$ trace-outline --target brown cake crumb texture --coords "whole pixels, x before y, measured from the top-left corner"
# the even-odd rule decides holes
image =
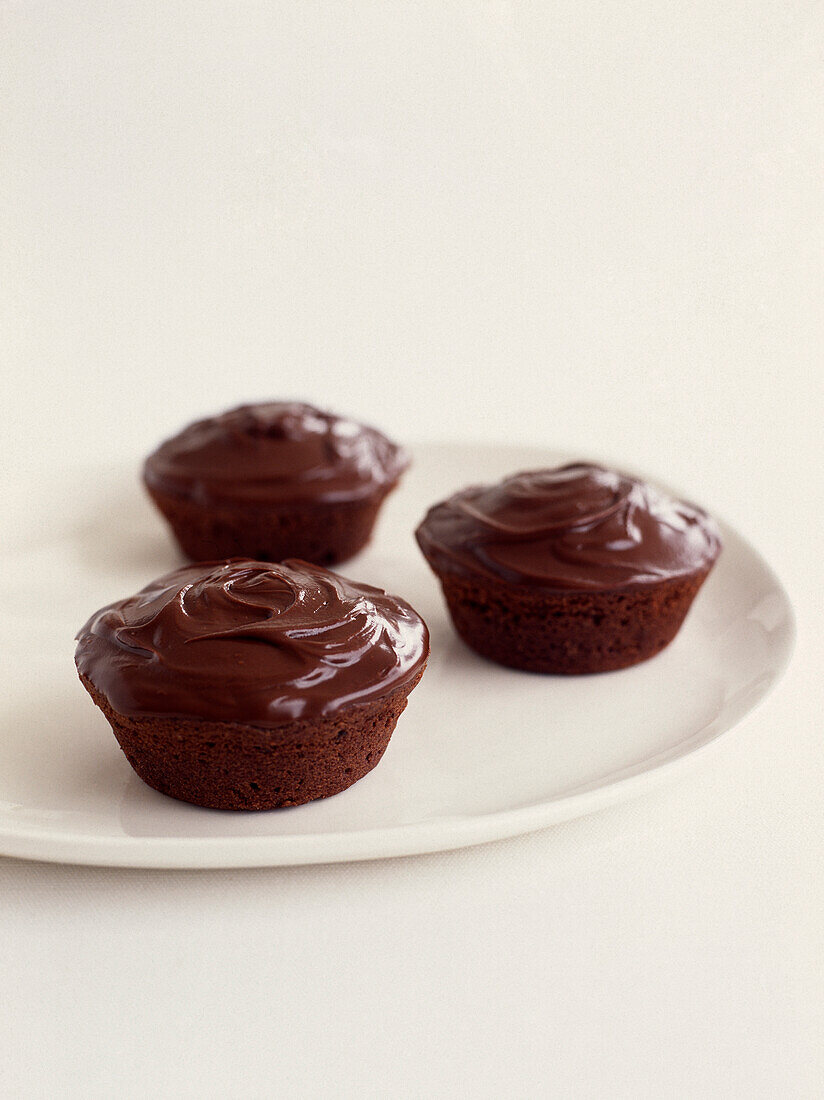
[[[184,718],[146,716],[133,718],[118,714],[82,674],[80,678],[96,704],[103,712],[133,769],[148,786],[174,798],[208,808],[236,810],[264,810],[298,805],[341,792],[373,769],[382,757],[401,713],[406,708],[407,696],[420,677],[385,699],[352,707],[333,716],[311,721],[298,721],[276,729]]]
[[[381,504],[388,490],[357,501],[276,507],[249,507],[195,503],[151,489],[149,494],[169,523],[183,552],[194,561],[239,557],[278,562],[292,557],[323,565],[329,565],[351,558],[368,543]]]
[[[489,581],[476,582],[448,575],[441,577],[443,591],[457,632],[467,644],[479,654],[504,666],[541,673],[581,674],[625,668],[656,655],[674,638],[709,570],[645,586],[590,593],[543,593],[533,590],[522,591]]]

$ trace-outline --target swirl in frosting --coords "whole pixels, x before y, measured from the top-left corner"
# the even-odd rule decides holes
[[[701,508],[670,498],[646,483],[600,466],[576,463],[556,469],[521,472],[493,486],[470,487],[431,508],[415,534],[423,553],[437,572],[482,575],[496,580],[551,589],[605,590],[632,584],[655,582],[709,568],[720,552],[721,542],[717,525]]]
[[[275,564],[239,559],[184,566],[154,581],[132,597],[107,606],[91,617],[77,636],[77,668],[107,699],[116,712],[129,716],[178,716],[269,727],[334,714],[345,707],[382,698],[413,683],[424,668],[429,650],[427,625],[407,603],[374,587],[354,583],[320,567],[296,560]]]
[[[240,502],[255,505],[300,501],[334,502],[356,500],[393,487],[409,464],[406,454],[377,430],[300,403],[275,402],[241,406],[218,416],[196,421],[162,444],[145,461],[144,478],[149,488],[202,503]]]

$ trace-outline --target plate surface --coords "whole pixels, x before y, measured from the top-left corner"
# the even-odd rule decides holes
[[[412,531],[428,505],[466,484],[494,479],[523,468],[557,464],[569,457],[536,449],[448,446],[419,447],[407,479],[384,507],[372,547],[340,568],[343,573],[406,597],[431,626],[432,656],[425,677],[412,695],[381,764],[352,788],[330,799],[296,808],[256,814],[209,811],[171,800],[144,786],[133,773],[104,720],[79,684],[73,667],[74,633],[97,607],[130,593],[181,562],[162,523],[145,498],[134,471],[67,471],[46,483],[16,485],[8,493],[3,529],[2,632],[7,669],[0,727],[0,854],[54,861],[106,865],[182,868],[279,865],[364,859],[455,848],[525,832],[631,797],[695,761],[762,699],[787,664],[794,632],[792,606],[774,573],[741,536],[722,524],[726,548],[676,639],[659,657],[629,670],[579,678],[547,677],[501,669],[470,653],[452,631],[437,585],[414,544]]]

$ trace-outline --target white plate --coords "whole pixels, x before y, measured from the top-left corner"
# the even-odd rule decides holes
[[[725,549],[675,642],[657,658],[630,670],[578,678],[549,677],[501,669],[472,654],[452,633],[437,584],[416,549],[411,532],[428,504],[467,483],[500,477],[523,467],[556,464],[566,456],[533,450],[442,446],[419,448],[403,485],[386,504],[372,548],[344,566],[342,572],[405,596],[427,620],[432,633],[432,658],[379,766],[352,788],[332,798],[297,808],[252,814],[203,810],[165,797],[144,786],[132,772],[107,725],[78,682],[73,665],[73,634],[91,612],[179,563],[169,538],[131,471],[76,472],[12,488],[3,525],[3,650],[6,666],[0,742],[0,854],[72,863],[179,868],[277,865],[366,859],[454,848],[517,834],[595,810],[658,784],[700,756],[762,699],[784,670],[795,629],[789,600],[772,571],[742,537],[724,526]]]

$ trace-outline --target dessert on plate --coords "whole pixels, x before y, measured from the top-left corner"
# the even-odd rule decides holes
[[[350,581],[317,565],[295,560],[276,564],[245,559],[186,565],[157,579],[135,595],[106,606],[90,617],[77,636],[76,663],[81,681],[110,724],[123,751],[140,778],[160,792],[204,807],[257,810],[296,805],[342,792],[377,765],[428,659],[429,639],[426,624],[406,602],[374,587]]]
[[[440,582],[456,630],[466,643],[483,656],[505,666],[537,672],[576,674],[620,669],[653,657],[673,639],[722,548],[717,523],[700,507],[674,499],[645,482],[602,466],[579,462],[558,468],[520,472],[496,484],[466,488],[431,508],[415,533],[419,546]]]
[[[369,539],[382,502],[410,463],[404,451],[375,429],[299,402],[271,402],[244,406],[195,422],[162,444],[146,459],[142,476],[150,496],[168,522],[181,549],[191,560],[211,560],[239,556],[277,562],[291,556],[329,566],[357,554]]]

